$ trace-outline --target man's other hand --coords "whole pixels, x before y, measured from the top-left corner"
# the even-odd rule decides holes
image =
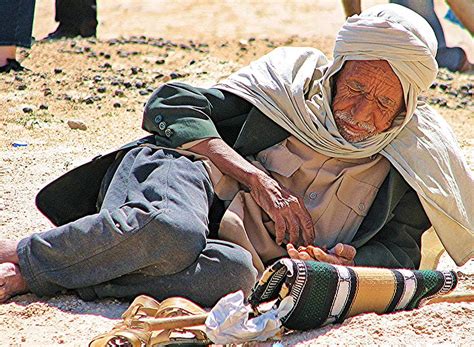
[[[291,259],[308,260],[314,260],[328,263],[337,265],[341,265],[350,266],[354,265],[354,258],[356,254],[356,249],[352,246],[345,244],[339,243],[331,249],[327,251],[325,251],[321,248],[309,245],[310,246],[301,246],[296,249],[291,243],[287,245],[287,251]]]
[[[276,180],[262,172],[257,179],[251,186],[250,194],[259,206],[268,214],[275,224],[276,242],[280,245],[284,240],[287,233],[291,244],[298,244],[301,236],[305,245],[313,244],[315,235],[312,219],[304,204],[303,199],[294,195],[284,187],[280,186]]]

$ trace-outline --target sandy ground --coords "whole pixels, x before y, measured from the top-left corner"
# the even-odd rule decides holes
[[[23,62],[31,71],[0,76],[0,236],[14,239],[51,228],[51,224],[34,207],[34,196],[40,188],[69,169],[146,134],[140,128],[142,107],[153,89],[174,78],[203,86],[208,86],[259,56],[280,45],[315,46],[330,55],[336,30],[344,21],[339,1],[119,1],[104,0],[99,2],[99,40],[78,39],[53,42],[37,42],[29,52],[22,52]],[[283,345],[335,344],[441,344],[474,345],[474,303],[441,303],[427,306],[417,310],[386,315],[364,314],[343,323],[303,333],[292,333],[282,340]],[[0,307],[0,346],[47,346],[52,345],[85,346],[94,335],[110,330],[126,307],[127,303],[111,300],[86,303],[71,295],[62,295],[52,298],[39,298],[31,294],[18,297]],[[441,71],[436,86],[423,96],[448,120],[457,135],[470,167],[474,170],[474,108],[472,98],[474,77]],[[54,0],[42,1],[37,4],[34,34],[38,40],[54,29]],[[460,270],[461,282],[458,291],[474,291],[474,262],[459,268],[445,254],[439,268]],[[450,44],[462,44],[474,61],[474,50],[471,37],[454,25],[443,21]],[[86,130],[71,129],[67,123],[76,119],[86,126]],[[445,11],[444,2],[437,1],[439,13]],[[25,142],[26,147],[12,147],[13,142]],[[364,7],[384,1],[363,1]]]

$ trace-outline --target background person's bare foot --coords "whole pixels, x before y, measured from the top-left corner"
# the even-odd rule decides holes
[[[17,255],[17,251],[16,251],[19,241],[15,241],[7,239],[0,239],[0,263],[5,263],[9,262],[17,264],[19,263],[19,260]]]
[[[0,266],[0,303],[4,302],[13,296],[25,293],[28,291],[28,287],[22,276],[18,265],[11,263],[2,263]]]

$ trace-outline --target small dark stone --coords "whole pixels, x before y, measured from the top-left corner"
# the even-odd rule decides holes
[[[120,81],[118,80],[112,80],[111,83],[112,86],[115,86],[120,85]]]
[[[151,93],[155,92],[154,91],[154,88],[150,87],[149,86],[146,90]]]
[[[160,73],[159,73],[153,78],[158,79],[160,79],[164,77],[164,74]]]
[[[182,77],[182,75],[176,72],[172,72],[170,75],[171,79],[176,79]]]
[[[438,85],[438,83],[437,82],[433,82],[430,87],[430,89],[435,89]]]
[[[146,90],[140,90],[139,93],[141,95],[147,95],[150,93]]]
[[[446,107],[447,106],[447,102],[444,98],[440,98],[438,104],[443,107]]]
[[[16,88],[19,90],[23,90],[27,89],[27,86],[25,84],[21,84]]]
[[[97,76],[93,76],[95,77],[93,78],[95,82],[97,82],[102,81],[102,77],[99,75],[95,75]]]
[[[126,81],[123,83],[124,87],[129,88],[133,87],[132,86],[131,82],[127,81]]]
[[[138,74],[139,70],[140,69],[136,67],[132,67],[131,69],[131,73],[134,75]]]
[[[20,76],[16,75],[15,78],[16,81],[23,81],[23,78]]]
[[[139,89],[143,88],[145,85],[146,84],[141,81],[137,81],[135,84],[135,87]]]
[[[159,59],[155,61],[155,64],[160,65],[164,64],[165,62],[165,60],[163,59]]]
[[[97,92],[101,93],[105,93],[107,91],[106,87],[102,86],[98,88],[97,87]]]
[[[50,88],[46,88],[43,93],[44,93],[44,96],[47,96],[52,95],[52,90]]]
[[[59,74],[63,72],[64,71],[60,68],[54,68],[54,72],[55,74]]]
[[[114,108],[120,108],[122,106],[120,102],[115,102],[113,105]]]
[[[46,104],[41,104],[39,107],[40,110],[48,110],[49,106]]]
[[[115,39],[112,39],[108,41],[108,43],[111,47],[112,46],[120,43],[119,40]]]
[[[112,65],[109,63],[107,62],[103,64],[102,67],[105,68],[112,68]]]
[[[106,59],[110,59],[111,57],[111,55],[107,53],[105,54],[104,55],[105,60]]]
[[[118,89],[114,91],[114,95],[120,97],[124,96],[124,94],[123,90],[119,89]]]
[[[33,109],[29,107],[25,107],[21,110],[25,113],[32,113],[33,111]]]
[[[86,104],[93,104],[94,102],[94,98],[91,96],[89,96],[85,98],[84,101]]]
[[[449,95],[457,96],[458,95],[458,91],[454,89],[452,89],[447,92]]]
[[[441,83],[440,82],[439,87],[441,90],[445,90],[448,89],[449,85],[448,87],[448,84],[444,83]]]
[[[91,51],[91,47],[89,47],[87,46],[83,48],[85,52],[90,52]]]
[[[421,96],[418,96],[418,100],[424,102],[428,101],[427,100],[427,97],[423,95],[419,95]]]
[[[190,61],[189,64],[190,65],[192,65],[196,63],[196,62],[194,59]]]

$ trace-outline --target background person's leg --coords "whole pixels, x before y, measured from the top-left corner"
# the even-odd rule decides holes
[[[180,296],[191,300],[202,306],[209,307],[213,305],[224,295],[239,290],[243,290],[245,295],[249,295],[252,288],[255,283],[257,272],[253,266],[250,254],[239,246],[223,241],[209,240],[205,249],[194,263],[179,273],[164,276],[152,266],[108,282],[94,286],[77,290],[78,294],[85,300],[92,300],[98,298],[111,297],[131,299],[141,294],[149,295],[159,300],[174,296]]]
[[[16,61],[16,47],[21,47],[30,48],[32,40],[31,36],[34,16],[35,0],[2,0],[0,8],[0,20],[1,26],[0,35],[0,71],[5,72],[12,70],[22,70],[22,67]],[[2,71],[1,67],[5,67],[4,71]],[[9,64],[13,65],[8,68]]]
[[[438,17],[437,16],[434,9],[434,4],[433,0],[425,0],[421,1],[417,0],[390,0],[391,3],[395,3],[406,7],[420,14],[429,24],[432,28],[438,41],[438,48],[436,58],[439,66],[447,68],[452,71],[458,71],[463,69],[465,64],[466,64],[467,58],[465,51],[459,47],[446,47],[446,42],[444,32]]]
[[[47,39],[57,39],[67,37],[72,37],[79,36],[88,37],[96,35],[97,19],[97,13],[96,0],[56,0],[56,12],[55,19],[59,24],[58,28],[53,32],[48,35]]]
[[[213,190],[208,175],[201,162],[194,162],[172,151],[147,148],[137,148],[127,153],[116,172],[105,196],[102,208],[98,214],[86,217],[43,233],[35,234],[20,241],[17,251],[19,260],[20,269],[31,291],[39,295],[52,295],[64,289],[74,289],[97,285],[150,266],[160,275],[169,275],[183,271],[196,261],[206,246],[207,227],[209,207],[213,197]]]
[[[423,17],[428,23],[432,28],[438,41],[438,47],[446,47],[446,43],[444,34],[443,29],[434,9],[434,4],[433,0],[425,0],[421,1],[417,0],[390,0],[390,3],[398,4],[408,8],[414,11]]]

